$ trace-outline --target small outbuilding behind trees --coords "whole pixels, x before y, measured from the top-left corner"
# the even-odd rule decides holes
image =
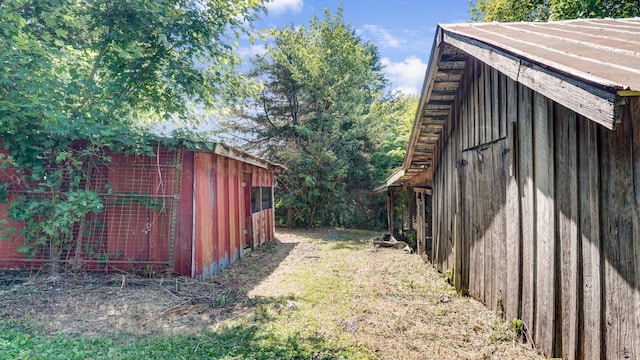
[[[96,165],[85,180],[85,188],[95,191],[104,205],[104,211],[89,214],[74,224],[72,233],[61,243],[57,253],[53,255],[51,243],[43,234],[42,243],[25,253],[22,223],[10,219],[11,203],[21,196],[48,196],[46,194],[30,192],[12,167],[0,169],[0,184],[6,184],[6,201],[0,204],[0,219],[8,239],[0,240],[0,268],[33,268],[54,262],[74,269],[167,271],[202,279],[217,272],[239,259],[243,254],[274,238],[273,190],[274,174],[283,171],[282,167],[220,143],[208,143],[195,151],[181,147],[171,149],[159,144],[152,154],[140,155],[108,154],[110,161]]]
[[[622,19],[578,20],[541,23],[482,23],[438,26],[415,122],[403,168],[386,182],[388,187],[410,192],[414,200],[412,224],[418,228],[418,242],[440,272],[449,272],[457,289],[484,302],[487,306],[505,314],[508,320],[521,319],[527,339],[546,355],[565,359],[640,358],[640,18]],[[425,211],[423,197],[432,202],[433,243],[427,244]]]

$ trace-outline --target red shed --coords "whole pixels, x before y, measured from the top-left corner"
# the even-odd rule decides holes
[[[158,145],[153,156],[111,154],[111,162],[94,168],[86,185],[99,194],[105,206],[105,211],[90,215],[75,225],[73,235],[60,255],[60,261],[71,267],[95,270],[121,269],[126,270],[152,269],[156,271],[170,271],[202,280],[238,260],[244,253],[274,238],[273,186],[275,173],[282,171],[282,167],[220,143],[207,145],[206,150],[170,150]],[[30,260],[17,250],[24,242],[17,230],[8,240],[0,241],[0,268],[28,268],[39,267],[50,261],[49,248],[44,245]],[[12,169],[1,169],[0,183],[9,184],[6,203],[0,203],[0,219],[8,219],[8,207],[14,199],[29,194]],[[9,220],[9,225],[19,231],[22,225]]]

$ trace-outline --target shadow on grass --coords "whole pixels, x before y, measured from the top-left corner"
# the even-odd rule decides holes
[[[75,359],[167,359],[171,358],[180,359],[326,359],[349,358],[351,351],[345,348],[331,348],[323,338],[302,338],[299,333],[292,336],[279,337],[262,330],[260,325],[243,326],[239,325],[226,327],[215,332],[207,331],[196,335],[164,337],[154,337],[132,340],[124,337],[114,338],[73,338],[63,334],[50,337],[40,335],[36,329],[26,325],[0,322],[0,353],[6,359],[50,359],[54,358]]]
[[[248,293],[272,274],[299,244],[298,238],[284,232],[281,240],[275,239],[254,250],[223,271],[202,281],[185,278],[165,280],[157,278],[144,279],[127,277],[126,284],[121,283],[121,275],[96,278],[85,284],[62,279],[55,287],[49,284],[29,285],[29,296],[18,296],[17,292],[12,292],[12,303],[20,304],[23,313],[28,307],[40,313],[60,315],[56,323],[34,317],[26,323],[17,311],[9,312],[0,309],[0,353],[2,358],[35,359],[63,358],[68,359],[166,359],[312,359],[363,358],[358,350],[349,348],[302,328],[298,329],[287,326],[274,330],[273,324],[296,310],[298,299],[292,295],[272,297],[249,297]],[[360,247],[368,236],[340,233],[333,239],[324,239],[331,232],[321,231],[312,236],[319,241],[328,241],[338,247]],[[108,317],[104,312],[102,301],[113,301]],[[135,324],[145,326],[145,331],[135,331]],[[54,329],[50,328],[51,324],[63,325]],[[147,304],[155,304],[153,308],[142,307]],[[9,282],[14,286],[21,280]],[[185,329],[179,332],[166,329]],[[9,303],[0,299],[0,305]],[[74,308],[82,311],[73,312]]]

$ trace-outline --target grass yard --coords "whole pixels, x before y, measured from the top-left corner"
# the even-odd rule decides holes
[[[399,250],[374,248],[369,240],[376,234],[362,231],[330,230],[300,231],[278,229],[276,240],[251,253],[225,271],[204,281],[164,276],[143,277],[124,274],[85,274],[54,279],[35,274],[2,274],[5,281],[0,284],[0,359],[397,359],[538,359],[535,351],[519,343],[510,323],[501,321],[481,304],[471,299],[458,296],[441,275],[416,255],[407,254]]]

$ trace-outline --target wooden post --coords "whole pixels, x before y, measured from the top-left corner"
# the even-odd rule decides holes
[[[387,191],[387,202],[388,232],[393,235],[394,229],[394,211],[393,194],[392,192],[389,188]]]

